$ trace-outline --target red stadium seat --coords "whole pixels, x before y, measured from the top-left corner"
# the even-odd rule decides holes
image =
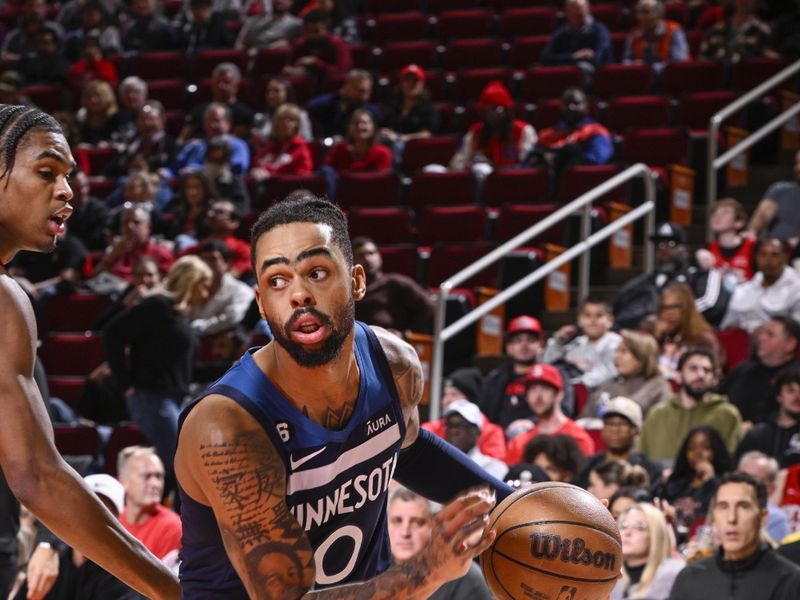
[[[683,126],[695,130],[707,130],[710,118],[717,112],[735,100],[738,94],[728,91],[716,91],[714,92],[700,92],[686,95],[680,101],[680,105],[677,114],[676,125]]]
[[[651,66],[644,64],[611,64],[600,67],[593,77],[592,90],[593,95],[599,98],[607,98],[621,96],[646,94],[650,90],[653,80],[653,72]]]
[[[21,91],[23,96],[28,98],[31,102],[45,112],[52,113],[64,110],[65,106],[65,100],[62,86],[41,84],[39,85],[32,85],[24,87]]]
[[[606,181],[618,173],[621,169],[615,165],[582,165],[569,168],[561,176],[559,180],[558,200],[561,205],[569,202]],[[625,189],[624,184],[595,201],[595,204],[611,201],[625,201]]]
[[[477,10],[452,10],[443,12],[438,16],[437,29],[438,37],[443,40],[448,40],[456,38],[466,38],[487,36],[491,34],[493,19],[493,14],[487,11],[475,9]]]
[[[592,16],[607,27],[611,31],[620,31],[624,29],[625,25],[623,8],[613,4],[608,4],[594,3],[591,8]]]
[[[181,80],[161,80],[153,80],[148,82],[148,94],[149,98],[161,102],[166,111],[183,111],[186,107],[186,91],[185,86]]]
[[[618,61],[621,61],[624,53],[628,33],[624,32],[612,32],[610,36],[613,55]]]
[[[757,58],[738,63],[733,66],[731,80],[731,85],[733,89],[740,92],[750,90],[788,66],[788,61],[781,59]],[[796,76],[780,84],[783,89],[796,89],[798,78]]]
[[[114,160],[118,153],[115,147],[88,147],[83,150],[89,160],[90,168],[90,174],[95,175],[104,175],[107,168]]]
[[[125,448],[132,446],[147,446],[149,442],[138,426],[132,423],[122,423],[114,427],[105,448],[105,472],[113,476],[117,476],[117,461],[119,452]]]
[[[470,171],[449,171],[442,173],[431,173],[425,172],[414,175],[409,189],[408,202],[414,210],[419,211],[427,206],[436,205],[474,204],[475,200],[476,185],[474,177]]]
[[[279,74],[288,63],[291,53],[290,47],[284,48],[263,48],[259,49],[255,59],[253,70],[253,74],[257,76]]]
[[[354,172],[341,174],[336,191],[336,202],[343,208],[366,206],[393,206],[399,204],[399,180],[393,171],[388,170],[377,172]]]
[[[608,103],[605,118],[605,125],[613,131],[623,133],[631,129],[651,127],[664,127],[668,125],[671,108],[669,100],[662,96],[630,96],[615,98]]]
[[[558,209],[558,205],[550,204],[512,204],[501,209],[495,227],[495,241],[500,242],[505,242],[541,220]],[[527,245],[538,247],[547,242],[563,245],[564,241],[565,222],[563,220],[529,242]]]
[[[465,69],[458,74],[453,84],[451,95],[454,102],[458,104],[466,104],[474,101],[478,99],[482,91],[489,82],[496,80],[502,81],[508,88],[511,77],[511,71],[507,68],[495,67],[493,68],[485,68]]]
[[[447,165],[461,143],[461,138],[457,136],[438,136],[425,139],[415,139],[409,140],[404,149],[402,163],[405,174],[412,174],[429,164],[436,164]]]
[[[373,58],[372,47],[366,44],[356,43],[350,44],[350,49],[353,67],[355,68],[367,70],[372,70],[374,57]]]
[[[420,244],[427,245],[444,242],[483,242],[486,237],[487,214],[485,207],[474,205],[460,206],[427,206],[422,209],[418,217],[418,239]]]
[[[221,63],[226,62],[233,63],[241,69],[245,66],[246,56],[242,50],[224,48],[219,48],[200,51],[191,58],[191,79],[198,80],[210,77],[214,68]]]
[[[518,37],[511,42],[509,53],[509,64],[516,69],[527,69],[530,65],[538,62],[542,52],[548,41],[549,36],[544,35],[532,36]]]
[[[307,189],[317,196],[325,196],[327,192],[327,183],[325,177],[321,175],[309,175],[305,176],[287,175],[283,175],[268,179],[264,193],[258,203],[256,198],[253,199],[254,205],[260,208],[264,208],[285,197],[294,191],[301,189]]]
[[[493,245],[486,243],[479,243],[475,244],[435,244],[431,249],[426,276],[427,286],[438,288],[441,283],[462,269],[471,264],[491,251]],[[481,286],[496,287],[497,283],[496,266],[485,269],[461,285],[465,287]]]
[[[685,26],[688,20],[689,10],[687,3],[683,1],[669,1],[665,3],[665,18]]]
[[[542,100],[537,103],[532,122],[536,130],[539,131],[554,126],[561,118],[560,110],[561,102],[559,98],[550,98]]]
[[[728,373],[743,362],[749,359],[750,353],[750,337],[747,331],[735,328],[717,331],[716,334],[726,358],[726,369]]]
[[[524,78],[522,89],[522,98],[527,101],[535,101],[540,98],[551,98],[560,97],[566,87],[582,85],[582,76],[580,71],[577,67],[569,66],[536,66],[527,71]]]
[[[454,70],[484,67],[494,67],[501,64],[501,47],[499,41],[489,38],[480,38],[476,39],[466,39],[454,40],[448,44],[442,58],[443,67],[448,70]]]
[[[416,40],[423,39],[428,35],[429,25],[426,15],[420,12],[407,12],[409,13],[389,14],[383,14],[376,17],[375,24],[372,34],[374,43],[381,45],[389,41]]]
[[[62,376],[60,377],[48,377],[47,381],[50,394],[51,397],[59,398],[72,407],[75,408],[78,400],[85,384],[85,377]]]
[[[710,91],[724,89],[724,71],[722,63],[713,61],[670,62],[663,71],[660,86],[663,92],[672,96],[679,97],[685,94],[700,91]]]
[[[372,14],[395,13],[414,11],[418,10],[420,5],[419,0],[369,0],[368,8],[368,12]]]
[[[484,182],[482,190],[482,203],[487,206],[501,206],[506,204],[529,203],[544,203],[548,201],[549,179],[548,170],[541,168],[531,168],[529,169],[497,169],[490,174]]]
[[[380,71],[384,73],[398,71],[407,65],[412,63],[418,65],[424,69],[428,69],[434,66],[436,61],[436,44],[428,40],[388,42],[383,48],[377,60]]]
[[[419,276],[420,260],[418,248],[416,244],[402,244],[400,245],[378,245],[380,250],[383,262],[383,269],[385,273],[394,272],[406,275],[419,282]]]
[[[111,303],[108,296],[92,294],[59,294],[48,297],[44,305],[42,333],[59,332],[82,332],[91,330],[98,319]]]
[[[622,159],[630,163],[643,162],[652,166],[664,167],[669,164],[683,162],[687,152],[687,141],[685,133],[678,129],[668,129],[658,128],[656,129],[645,129],[637,130],[625,135],[622,146]]]
[[[128,74],[136,76],[148,81],[155,79],[169,79],[182,78],[185,71],[185,54],[182,52],[166,51],[155,51],[151,52],[143,52],[131,58],[128,67]]]
[[[443,11],[464,10],[474,9],[483,5],[483,0],[428,0],[427,4],[427,8],[430,12],[439,13]]]
[[[499,34],[506,38],[516,38],[522,36],[549,36],[555,30],[557,11],[556,7],[526,7],[524,8],[512,8],[504,10],[501,14],[499,20]]]
[[[54,428],[54,437],[55,445],[60,454],[72,456],[85,455],[94,457],[98,454],[100,445],[100,438],[97,430],[93,427],[80,426],[72,427],[64,427],[60,426]]]
[[[364,207],[351,209],[348,213],[348,222],[351,238],[362,236],[370,237],[378,244],[401,244],[411,242],[414,232],[412,221],[412,213],[409,209],[400,207]]]

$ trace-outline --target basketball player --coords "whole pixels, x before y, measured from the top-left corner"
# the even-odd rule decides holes
[[[251,249],[260,310],[273,332],[274,342],[244,354],[242,359],[182,414],[176,458],[184,533],[180,576],[184,599],[301,598],[346,598],[425,599],[446,581],[465,575],[472,559],[491,544],[495,533],[485,531],[486,518],[496,498],[502,499],[514,490],[486,474],[450,445],[420,428],[417,408],[423,385],[421,365],[413,348],[387,331],[354,321],[354,303],[365,295],[365,274],[361,265],[354,265],[346,221],[338,206],[300,190],[267,210],[253,227]],[[409,560],[393,565],[386,521],[386,495],[391,477],[436,502],[450,502],[435,518],[430,546]]]
[[[0,466],[14,494],[49,528],[68,544],[142,593],[152,598],[178,598],[179,590],[175,577],[128,533],[60,457],[56,449],[44,405],[33,380],[34,357],[37,339],[33,309],[21,288],[7,275],[4,265],[21,249],[45,252],[54,249],[57,235],[64,233],[64,223],[71,214],[69,176],[74,166],[74,160],[57,121],[37,109],[24,106],[0,105],[0,299],[0,455]]]

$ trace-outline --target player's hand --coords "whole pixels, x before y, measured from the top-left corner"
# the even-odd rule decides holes
[[[56,581],[59,571],[59,555],[55,548],[39,545],[34,551],[28,563],[27,572],[28,589],[27,600],[42,600],[51,589]]]
[[[490,511],[495,506],[495,496],[488,489],[483,488],[468,492],[446,505],[434,518],[431,542],[425,553],[433,577],[443,583],[464,576],[468,571],[473,559],[487,549],[494,541],[497,534],[493,531],[486,531]]]

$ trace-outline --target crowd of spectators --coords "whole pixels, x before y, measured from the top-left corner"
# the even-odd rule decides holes
[[[516,79],[486,81],[453,116],[438,100],[441,72],[413,63],[383,73],[355,52],[372,42],[373,29],[364,2],[264,0],[133,0],[129,3],[81,0],[60,5],[34,0],[0,9],[2,60],[0,101],[29,103],[42,85],[57,109],[79,166],[73,176],[76,211],[55,253],[45,256],[22,253],[8,266],[44,316],[52,297],[79,291],[109,296],[109,305],[93,326],[103,333],[106,361],[88,376],[75,420],[112,426],[131,419],[152,447],[129,447],[118,456],[124,501],[109,481],[96,483],[127,528],[172,566],[180,543],[180,521],[160,501],[175,488],[172,464],[179,406],[242,353],[252,339],[270,339],[255,305],[247,226],[285,180],[320,181],[333,201],[345,175],[402,172],[404,155],[414,141],[457,132],[462,139],[452,153],[425,166],[425,172],[470,172],[477,190],[492,171],[525,167],[544,168],[555,182],[572,166],[614,163],[619,140],[590,92],[594,76],[603,65],[647,63],[658,80],[670,63],[701,59],[720,61],[728,68],[751,59],[795,56],[799,49],[796,11],[753,0],[685,3],[681,20],[660,0],[626,2],[627,33],[619,46],[587,0],[565,0],[559,20],[534,64],[578,66],[582,82],[557,91],[558,116],[538,129]],[[548,333],[534,314],[513,315],[504,329],[502,362],[489,371],[461,367],[446,376],[441,420],[424,424],[494,475],[521,487],[542,480],[575,482],[608,502],[622,533],[625,569],[612,598],[717,598],[708,591],[736,579],[738,597],[797,598],[800,573],[774,551],[784,537],[786,557],[798,556],[792,536],[800,532],[800,278],[794,269],[800,236],[800,152],[796,154],[793,178],[770,186],[752,216],[732,197],[716,203],[709,225],[716,239],[707,247],[690,254],[688,232],[675,222],[660,223],[650,241],[656,254],[654,270],[629,281],[611,302],[593,297],[581,299],[576,322]],[[357,318],[399,334],[431,331],[434,309],[431,290],[414,278],[387,269],[375,238],[353,238],[354,257],[367,271],[367,296],[355,306]],[[389,500],[389,530],[396,559],[407,559],[426,544],[436,507],[400,488]],[[753,347],[748,359],[732,367],[719,332],[743,330]],[[477,568],[435,597],[489,597]],[[67,552],[72,581],[103,576]],[[142,59],[163,53],[156,78],[137,71]],[[221,51],[208,73],[196,75],[204,51]],[[269,55],[286,58],[278,68],[260,66]],[[350,198],[350,205],[371,205],[371,198]]]

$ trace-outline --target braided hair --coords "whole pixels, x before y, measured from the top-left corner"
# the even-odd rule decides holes
[[[0,104],[0,152],[2,156],[3,171],[0,175],[0,179],[7,178],[13,170],[17,151],[20,144],[30,132],[36,130],[45,132],[62,133],[61,125],[50,115],[32,106]]]

